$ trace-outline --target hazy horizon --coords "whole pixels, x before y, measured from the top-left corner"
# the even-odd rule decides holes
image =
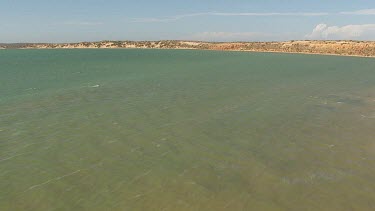
[[[375,3],[363,0],[354,2],[347,0],[319,1],[295,0],[286,1],[268,0],[262,2],[241,0],[234,2],[226,0],[209,0],[204,2],[193,0],[188,2],[167,0],[155,1],[140,0],[136,2],[113,0],[106,1],[98,0],[90,1],[86,0],[72,1],[54,1],[38,0],[31,2],[23,0],[17,1],[4,0],[0,2],[0,43],[55,43],[88,42],[106,40],[130,40],[134,41],[155,40],[184,40],[217,42],[240,41],[273,41],[308,40],[375,40]]]
[[[180,40],[174,39],[176,40],[99,40],[85,41],[65,42],[26,42],[6,43],[0,43],[1,44],[7,45],[26,44],[66,44],[83,43],[87,42],[91,43],[108,42],[151,42],[172,41],[178,41],[195,42],[216,43],[229,43],[227,42],[235,43],[250,42],[248,43],[255,42],[253,43],[260,42],[284,42],[305,41],[327,41],[327,42],[331,41],[335,41],[340,42],[340,41],[355,42],[374,42],[371,40],[311,40],[305,39],[297,40],[293,40],[267,41],[243,41],[239,40],[229,41],[214,41],[194,40]]]

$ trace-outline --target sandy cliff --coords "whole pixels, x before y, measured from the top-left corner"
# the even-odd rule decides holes
[[[336,55],[358,56],[371,57],[375,57],[375,41],[298,41],[276,42],[238,42],[218,43],[191,41],[179,41],[167,40],[165,41],[112,41],[90,42],[56,44],[7,44],[0,45],[0,48],[33,48],[42,49],[65,48],[71,49],[78,48],[129,48],[152,49],[191,49],[212,50],[235,51],[275,52],[296,53],[323,54]]]
[[[368,42],[346,41],[290,41],[288,42],[270,42],[248,43],[226,43],[210,46],[210,49],[219,50],[232,50],[255,51],[277,52],[296,53],[324,54],[341,55],[362,56],[371,57],[375,57],[375,42]]]

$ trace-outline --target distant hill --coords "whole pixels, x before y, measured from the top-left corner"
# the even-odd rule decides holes
[[[91,42],[69,43],[58,44],[46,43],[24,43],[4,44],[0,44],[0,48],[13,49],[27,49],[31,48],[38,49],[57,49],[64,48],[68,49],[83,48],[89,48],[93,49],[98,48],[126,48],[149,49],[190,49],[211,50],[234,51],[268,52],[297,53],[315,54],[336,55],[371,57],[375,57],[375,41],[297,41],[275,42],[208,42],[190,41],[168,40],[162,41],[107,41]]]
[[[28,43],[0,43],[0,47],[6,48],[10,49],[8,48],[24,48],[33,44]]]

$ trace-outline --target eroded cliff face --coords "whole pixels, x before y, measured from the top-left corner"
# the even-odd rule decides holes
[[[375,56],[375,42],[367,42],[345,41],[291,41],[287,42],[276,42],[242,43],[225,43],[213,45],[208,48],[215,50],[232,50],[255,51],[276,52],[299,53],[324,54],[342,55],[365,56]]]
[[[217,43],[190,41],[166,41],[112,41],[90,42],[55,44],[24,44],[0,45],[0,48],[37,48],[41,49],[62,48],[68,48],[72,49],[77,48],[126,48],[157,49],[191,49],[212,50],[235,51],[275,52],[298,53],[344,55],[356,56],[375,57],[375,41],[298,41],[276,42],[241,42]]]

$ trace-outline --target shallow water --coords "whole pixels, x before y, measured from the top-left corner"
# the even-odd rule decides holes
[[[375,210],[375,59],[309,55],[170,50],[6,50],[0,51],[0,210]]]

